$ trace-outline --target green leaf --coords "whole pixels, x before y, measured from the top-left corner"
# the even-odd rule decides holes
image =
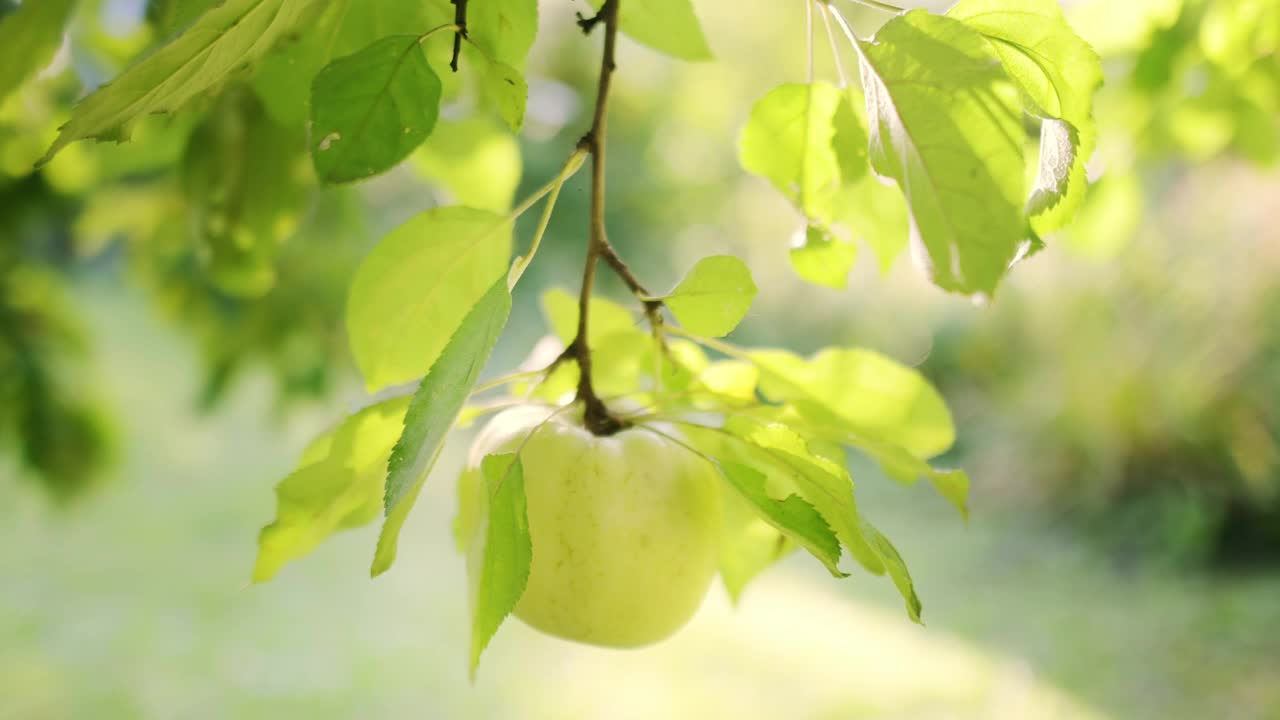
[[[262,530],[259,540],[259,550],[253,573],[253,582],[268,581],[288,562],[306,555],[332,534],[341,530],[365,525],[381,515],[387,460],[403,426],[403,419],[410,400],[406,397],[387,401],[367,408],[349,417],[333,430],[320,436],[306,450],[299,468],[276,486],[277,508],[275,521]]]
[[[803,244],[791,248],[789,257],[793,268],[802,278],[811,283],[838,290],[846,289],[848,284],[848,276],[855,262],[857,254],[857,245],[834,235],[826,229],[816,225],[810,225],[805,228]]]
[[[831,220],[833,199],[841,184],[841,159],[834,147],[837,111],[846,96],[833,86],[825,83],[785,84],[774,89],[755,105],[739,139],[739,160],[744,169],[767,179],[810,219],[826,221]]]
[[[907,244],[910,232],[909,216],[903,196],[896,186],[883,183],[878,177],[869,173],[842,189],[836,214],[838,221],[851,229],[855,237],[866,241],[876,253],[882,271],[887,272]]]
[[[902,446],[918,457],[931,457],[947,450],[954,442],[955,430],[951,415],[940,395],[919,372],[878,353],[860,349],[826,349],[808,360],[782,350],[762,350],[749,353],[761,370],[761,390],[772,400],[789,403],[806,419],[874,439],[886,439]]]
[[[589,311],[588,344],[594,348],[611,335],[628,335],[640,341],[649,336],[639,327],[637,314],[619,304],[604,298],[593,296],[590,300]],[[552,288],[542,295],[542,308],[549,325],[559,340],[565,345],[572,342],[577,332],[579,299],[561,288]]]
[[[692,333],[706,337],[719,337],[729,334],[744,318],[758,291],[746,266],[741,260],[732,256],[722,255],[706,257],[699,261],[663,301],[683,326]]]
[[[324,4],[324,10],[307,29],[263,58],[252,79],[252,84],[273,117],[285,125],[302,124],[308,119],[310,94],[313,79],[331,60],[356,53],[378,40],[394,35],[424,33],[452,22],[453,10],[446,0],[331,0]]]
[[[911,236],[916,259],[924,264],[934,282],[945,289],[967,293],[992,293],[1026,237],[1023,138],[1017,95],[985,37],[956,20],[917,10],[895,17],[877,32],[874,43],[859,43],[863,81],[870,124],[872,166],[878,174],[896,182],[905,194],[912,219]]]
[[[398,35],[385,38],[352,55],[334,61],[320,71],[313,82],[311,108],[312,155],[319,178],[330,183],[354,181],[386,171],[403,160],[430,135],[438,119],[441,90],[440,80],[428,64],[418,36]]]
[[[638,42],[673,57],[689,61],[711,60],[712,54],[690,0],[633,0],[621,3],[619,24],[622,31]],[[589,0],[597,11],[603,6],[603,0]]]
[[[948,11],[948,16],[960,20],[987,37],[1009,76],[1019,88],[1028,112],[1042,119],[1039,175],[1027,205],[1037,232],[1043,234],[1062,227],[1070,220],[1084,197],[1087,183],[1085,165],[1096,143],[1096,126],[1093,116],[1093,95],[1104,79],[1100,59],[1095,51],[1071,29],[1057,0],[963,0]]]
[[[354,357],[371,391],[412,380],[426,374],[470,310],[491,287],[493,279],[507,270],[511,243],[511,224],[507,219],[488,212],[464,207],[434,208],[415,217],[387,235],[359,267],[353,280],[347,308],[347,328]]]
[[[894,545],[882,533],[863,518],[860,518],[862,535],[868,539],[883,563],[892,581],[904,600],[908,614],[914,622],[921,623],[922,605],[914,587],[914,583],[902,558]]]
[[[308,203],[313,182],[300,132],[274,124],[253,94],[241,90],[228,94],[192,133],[182,162],[182,178],[192,227],[214,283],[226,293],[245,296],[261,296],[275,286],[275,261],[281,245],[296,231]]]
[[[699,384],[720,398],[732,402],[742,404],[757,402],[756,392],[759,376],[759,369],[752,363],[733,360],[726,360],[708,364],[697,373],[697,380]]]
[[[538,0],[479,0],[468,5],[467,29],[470,39],[492,60],[518,69],[523,67],[536,35],[538,23]]]
[[[794,493],[780,500],[770,497],[767,491],[767,475],[745,465],[730,461],[722,461],[718,463],[721,473],[742,499],[748,502],[764,520],[786,537],[808,551],[824,565],[834,577],[847,577],[838,567],[841,552],[839,541],[822,515],[807,501]],[[732,593],[736,599],[738,593]]]
[[[134,122],[150,114],[175,112],[193,99],[217,87],[235,72],[251,65],[268,52],[280,38],[314,17],[316,0],[227,0],[204,14],[187,30],[127,69],[116,78],[80,102],[41,162],[46,162],[68,143],[87,138],[126,140]]]
[[[751,580],[795,549],[797,545],[760,517],[759,512],[750,504],[736,493],[725,493],[722,531],[720,541],[719,568],[722,581],[733,602],[738,603],[746,587]]]
[[[26,80],[51,62],[63,39],[63,32],[76,0],[28,0],[20,5],[16,11],[0,19],[0,102],[22,85]]]
[[[404,431],[396,443],[389,460],[384,502],[386,518],[378,543],[372,570],[375,576],[389,569],[395,558],[399,531],[408,515],[443,445],[445,438],[466,401],[507,322],[512,306],[504,272],[470,311],[422,381],[410,404],[404,420]]]
[[[459,122],[440,121],[431,137],[410,157],[413,168],[445,189],[453,201],[466,206],[505,214],[511,209],[522,172],[522,159],[518,142],[488,117],[472,117]]]
[[[488,513],[482,562],[473,602],[473,616],[470,661],[470,672],[473,678],[482,653],[504,620],[514,609],[526,587],[531,567],[532,545],[528,522],[522,462],[516,454],[487,455],[480,465],[488,492]]]
[[[513,132],[519,132],[523,124],[528,98],[528,86],[522,73],[509,65],[491,60],[481,73],[481,81],[484,94],[495,107],[503,120]]]
[[[218,0],[149,0],[146,4],[146,19],[155,26],[159,35],[163,37],[183,28],[192,23],[202,14],[218,2]]]

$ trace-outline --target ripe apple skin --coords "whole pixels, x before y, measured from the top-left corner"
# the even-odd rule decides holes
[[[495,417],[473,443],[469,465],[460,484],[462,507],[458,529],[467,551],[473,594],[482,560],[487,511],[484,484],[477,469],[486,454],[519,452],[523,467],[532,555],[530,577],[513,614],[537,629],[567,639],[610,647],[636,647],[662,640],[687,623],[699,607],[716,571],[722,512],[719,479],[711,465],[681,445],[642,427],[632,427],[607,437],[597,437],[581,426],[581,419],[566,411],[547,419],[553,409],[533,406],[509,410]],[[677,429],[654,424],[661,432],[678,437]]]

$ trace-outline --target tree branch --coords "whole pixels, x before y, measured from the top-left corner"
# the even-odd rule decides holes
[[[454,37],[452,55],[450,65],[451,70],[456,73],[459,68],[459,59],[461,48],[462,40],[469,37],[467,27],[467,14],[468,0],[450,0],[455,7],[455,16],[454,23],[458,29]]]
[[[591,354],[588,345],[589,310],[598,262],[601,257],[616,257],[607,244],[605,224],[605,199],[608,105],[613,73],[616,68],[616,49],[618,29],[618,8],[620,0],[605,0],[598,14],[590,20],[578,20],[586,33],[600,23],[605,25],[605,38],[593,122],[589,132],[579,141],[579,147],[588,151],[592,157],[591,199],[588,245],[579,304],[579,319],[576,337],[565,352],[574,357],[579,367],[579,384],[576,398],[584,403],[584,423],[588,430],[597,435],[610,435],[623,428],[624,423],[611,415],[593,388]]]

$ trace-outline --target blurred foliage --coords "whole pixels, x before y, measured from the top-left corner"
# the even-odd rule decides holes
[[[1278,192],[1274,182],[1261,185],[1248,172],[1222,167],[1180,179],[1161,200],[1166,212],[1148,215],[1144,232],[1126,251],[1126,263],[1070,263],[1027,286],[1014,286],[981,322],[954,322],[939,339],[928,364],[942,386],[983,428],[968,439],[989,467],[974,470],[1002,495],[1033,501],[1084,520],[1100,535],[1141,554],[1187,562],[1273,560],[1280,551],[1280,321],[1280,258],[1274,224],[1234,207],[1232,195],[1255,191]],[[1238,240],[1228,243],[1205,243],[1215,231]],[[1200,201],[1218,209],[1208,215],[1195,207]]]

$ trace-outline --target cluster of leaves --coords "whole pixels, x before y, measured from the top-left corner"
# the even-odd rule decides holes
[[[650,295],[630,281],[653,333],[638,330],[635,314],[620,306],[554,292],[545,297],[548,321],[565,350],[550,362],[480,388],[508,388],[507,397],[476,406],[477,383],[511,313],[511,289],[533,260],[561,187],[605,141],[594,129],[546,186],[513,208],[511,190],[469,164],[492,135],[474,130],[491,114],[518,132],[528,97],[522,69],[538,28],[537,1],[353,0],[163,0],[149,4],[151,27],[166,39],[78,103],[38,161],[48,171],[83,149],[80,139],[119,141],[156,131],[160,158],[126,163],[129,182],[129,197],[152,192],[153,225],[134,233],[155,244],[160,284],[199,267],[195,307],[209,313],[208,289],[230,298],[277,297],[280,309],[259,326],[233,314],[218,330],[265,344],[314,289],[290,296],[281,247],[309,223],[326,222],[322,209],[334,196],[318,187],[372,178],[411,158],[464,203],[427,210],[389,233],[358,266],[346,302],[346,327],[352,354],[370,392],[395,395],[352,416],[308,446],[298,469],[280,484],[277,520],[263,531],[255,579],[264,580],[338,530],[384,519],[371,570],[378,575],[394,562],[399,533],[452,428],[465,418],[511,403],[629,402],[640,409],[619,416],[623,425],[661,418],[677,422],[690,449],[721,469],[731,518],[723,544],[723,576],[734,594],[787,547],[803,547],[838,576],[842,551],[871,573],[890,575],[915,620],[921,609],[903,560],[858,509],[841,447],[861,450],[903,483],[926,478],[963,511],[968,481],[963,473],[935,469],[927,461],[950,447],[956,433],[945,404],[918,373],[878,354],[853,348],[831,348],[806,359],[781,350],[744,349],[720,340],[741,322],[757,290],[745,265],[727,255],[706,258],[666,295]],[[830,3],[808,4],[841,30],[860,67],[861,88],[812,82],[773,90],[756,108],[740,142],[743,165],[773,182],[805,217],[804,241],[793,256],[803,277],[840,286],[853,255],[837,226],[852,225],[890,259],[909,242],[937,285],[950,291],[990,295],[1014,261],[1068,220],[1084,190],[1084,164],[1093,148],[1092,95],[1100,80],[1097,56],[1071,31],[1053,0],[965,0],[945,15],[899,11],[870,39],[858,37]],[[617,31],[679,59],[706,59],[710,53],[690,0],[610,1],[579,25]],[[25,48],[12,73],[20,83],[51,58],[73,3],[24,3],[0,28],[21,35]],[[515,221],[545,197],[542,219],[524,255],[513,260]],[[481,646],[510,608],[488,605],[475,618]],[[510,510],[521,498],[491,504],[490,524],[518,535]],[[466,122],[445,123],[441,107],[449,98],[475,110]],[[181,113],[177,122],[152,130],[148,115]],[[589,266],[608,243],[593,230]],[[518,573],[516,557],[492,564]],[[462,73],[441,72],[446,58]]]
[[[819,284],[842,288],[855,257],[855,245],[832,230],[833,224],[843,224],[868,241],[887,263],[897,255],[909,238],[915,256],[938,286],[961,293],[990,295],[1016,259],[1041,243],[1038,237],[1063,227],[1072,217],[1087,189],[1085,166],[1097,140],[1091,98],[1103,79],[1098,55],[1071,30],[1058,4],[1050,0],[961,0],[943,16],[917,10],[895,15],[868,41],[856,36],[838,8],[818,2],[841,76],[839,86],[815,80],[778,87],[757,103],[739,142],[743,167],[769,180],[793,202],[806,223],[791,257],[800,275]],[[833,20],[853,48],[862,86],[848,86],[841,57],[846,52],[830,29]],[[876,180],[892,182],[901,193],[880,187]],[[1027,185],[1028,166],[1034,169],[1034,182]]]

